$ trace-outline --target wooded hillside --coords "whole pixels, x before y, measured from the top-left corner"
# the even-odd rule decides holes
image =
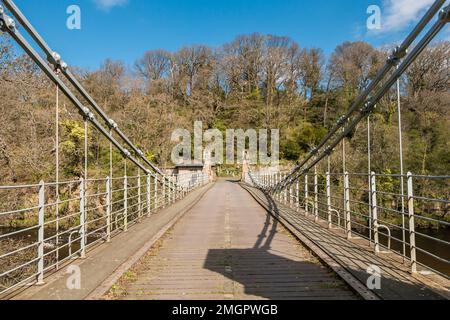
[[[385,62],[389,50],[379,50],[364,42],[346,42],[338,46],[330,57],[326,58],[320,48],[303,48],[289,38],[269,35],[252,34],[240,36],[219,48],[211,48],[201,45],[185,47],[173,53],[162,50],[147,51],[133,66],[127,66],[121,61],[106,60],[99,69],[94,71],[75,69],[77,76],[99,104],[152,160],[161,166],[170,166],[171,134],[175,128],[193,129],[193,121],[202,120],[206,129],[272,128],[281,130],[281,155],[284,160],[295,162],[305,155],[349,107],[358,94],[370,81]],[[55,179],[55,88],[29,59],[13,47],[7,38],[2,36],[0,44],[0,184]],[[402,79],[401,85],[406,169],[417,174],[447,174],[450,166],[449,144],[450,70],[450,42],[440,42],[427,49],[413,65]],[[396,92],[394,87],[378,106],[373,118],[373,169],[378,172],[399,172]],[[82,122],[74,107],[61,97],[61,168],[65,177],[82,176],[82,146],[84,135]],[[349,172],[367,172],[367,141],[364,122],[349,138]],[[91,175],[106,176],[108,168],[108,143],[94,130],[90,136],[89,159]],[[332,162],[338,171],[341,156],[337,153]],[[115,161],[121,161],[120,155],[116,154]]]

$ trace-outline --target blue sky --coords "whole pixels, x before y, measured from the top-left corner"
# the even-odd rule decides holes
[[[347,41],[365,40],[376,46],[400,41],[433,0],[15,0],[16,3],[53,49],[61,54],[64,60],[70,64],[92,69],[96,68],[107,58],[122,60],[129,66],[146,51],[161,48],[173,51],[185,45],[196,44],[205,44],[215,47],[232,40],[237,35],[255,32],[288,36],[295,40],[303,47],[320,47],[329,55],[338,44]],[[366,21],[369,16],[366,11],[369,5],[378,5],[382,10],[382,30],[375,32],[366,30]],[[81,8],[81,30],[70,30],[66,28],[67,7],[74,4]],[[449,37],[448,27],[440,37]]]

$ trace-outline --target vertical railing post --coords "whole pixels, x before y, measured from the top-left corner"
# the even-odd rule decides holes
[[[179,186],[177,185],[176,178],[177,177],[173,176],[173,180],[174,194],[174,203],[177,202],[177,201],[179,197],[178,193],[179,191]]]
[[[38,223],[39,227],[38,232],[38,274],[37,285],[43,285],[44,283],[43,278],[44,280],[44,234],[45,212],[45,184],[42,180],[39,185],[38,196]]]
[[[280,171],[278,178],[278,183],[280,187],[278,188],[279,194],[278,192],[279,201],[282,202],[283,200],[283,190],[281,186],[282,178],[282,174]]]
[[[274,188],[277,184],[277,175],[276,171],[273,175],[273,186]],[[272,190],[273,198],[276,200],[277,197],[276,188],[275,188]]]
[[[158,209],[158,178],[156,175],[154,178],[154,206],[156,212]]]
[[[279,201],[281,200],[280,193],[281,195],[278,185],[280,181],[280,177],[281,173],[279,172],[278,172],[275,177],[276,179],[276,184],[277,186],[276,191],[276,195],[275,195],[277,200]]]
[[[273,186],[272,181],[273,175],[271,174],[269,174],[269,187],[271,188]]]
[[[105,194],[106,200],[106,231],[107,235],[106,241],[109,242],[111,241],[111,211],[112,213],[111,206],[111,178],[107,176],[106,181],[106,196]]]
[[[178,174],[177,180],[180,185],[181,199],[185,199],[184,198],[186,194],[186,185],[185,178],[181,176]]]
[[[413,176],[411,172],[407,172],[407,185],[408,207],[409,228],[410,242],[410,246],[411,268],[411,273],[417,273],[417,263],[416,252],[415,229],[415,218],[414,199],[413,180]]]
[[[162,189],[162,198],[163,202],[162,204],[162,208],[165,208],[166,206],[166,180],[164,175],[162,178],[163,182]]]
[[[349,173],[345,171],[344,176],[344,198],[345,206],[346,226],[347,238],[351,240],[352,234],[351,216],[350,199],[350,192]]]
[[[128,178],[126,175],[124,178],[124,230],[125,232],[128,231]]]
[[[305,213],[307,217],[309,214],[309,202],[308,204],[309,198],[309,189],[308,174],[306,174],[305,177]]]
[[[164,208],[166,208],[168,206],[170,197],[170,187],[169,183],[170,183],[165,177],[164,182]]]
[[[173,185],[172,176],[170,176],[169,185],[169,204],[172,204],[174,202],[173,199],[173,187],[174,187]]]
[[[319,217],[318,198],[318,179],[317,168],[315,165],[314,170],[314,212],[315,222],[317,222],[319,221]]]
[[[172,202],[172,183],[170,177],[171,176],[168,176],[167,189],[168,196],[167,197],[168,199],[167,200],[168,206],[170,206]]]
[[[292,182],[291,181],[289,188],[289,198],[290,206],[293,207],[294,203],[294,186]]]
[[[172,201],[173,203],[176,202],[176,193],[177,189],[176,180],[174,180],[174,176],[172,174],[170,181],[171,187],[170,191],[171,189],[172,197]]]
[[[81,178],[80,181],[80,233],[79,231],[80,237],[80,252],[81,258],[85,258],[85,246],[86,242],[85,233],[85,224],[86,218],[85,214],[86,204],[86,197],[85,199],[86,194],[85,190],[86,186],[85,178]]]
[[[380,252],[379,243],[378,222],[378,215],[377,196],[376,175],[374,172],[371,172],[371,188],[372,210],[372,217],[373,221],[372,224],[373,228],[374,238],[375,253],[379,253]]]
[[[285,204],[287,204],[288,190],[288,186],[286,185],[284,189],[283,195],[284,203]],[[282,181],[286,178],[286,174],[285,173],[282,177]]]
[[[151,214],[151,175],[152,174],[148,173],[146,179],[146,198],[147,214],[149,218]]]
[[[174,203],[174,186],[172,178],[172,176],[170,177],[169,186],[169,192],[170,194],[169,201],[170,199],[169,203],[172,204]]]
[[[175,175],[172,175],[173,192],[173,203],[176,203],[178,199],[178,186],[176,182],[176,178]]]
[[[141,175],[139,170],[138,179],[138,218],[141,218],[143,214],[142,209],[142,203],[141,194],[142,190],[141,181]]]
[[[180,200],[184,198],[184,185],[180,184],[181,183],[178,177],[177,178],[177,182],[179,186],[179,198]]]
[[[175,202],[176,201],[177,201],[181,199],[181,190],[178,179],[177,175],[174,174],[174,182],[176,190]]]
[[[173,205],[176,201],[176,186],[174,181],[174,177],[172,173],[171,178],[171,184],[172,188],[171,191],[172,199],[172,203]]]
[[[170,203],[170,182],[167,177],[167,180],[165,180],[165,207],[167,207]]]
[[[328,228],[331,229],[332,227],[332,211],[331,192],[331,179],[330,172],[327,172],[326,175],[326,187],[327,201],[328,219]]]
[[[278,197],[279,195],[279,201],[282,202],[283,200],[283,190],[280,186],[278,190],[279,192]],[[281,184],[282,180],[282,174],[280,171],[278,178],[278,182],[279,186]]]
[[[278,182],[278,172],[274,174],[274,186],[277,186]],[[274,191],[274,198],[277,199],[278,199],[278,188],[275,188]]]
[[[270,177],[270,182],[272,188],[275,184],[275,173],[273,173]]]
[[[281,195],[279,187],[280,179],[280,175],[282,174],[278,172],[276,175],[276,184],[277,186],[275,190],[275,198],[279,201],[281,201]]]
[[[187,178],[186,191],[185,197],[186,196],[190,193],[190,191],[192,183],[193,176],[192,175],[188,175],[190,176]]]

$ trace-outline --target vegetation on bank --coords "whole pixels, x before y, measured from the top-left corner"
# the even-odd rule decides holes
[[[281,159],[294,165],[325,135],[327,131],[347,109],[384,63],[388,52],[387,48],[378,49],[364,42],[346,42],[338,46],[329,58],[318,48],[302,48],[290,38],[270,35],[251,34],[239,36],[231,42],[215,49],[200,45],[183,47],[175,53],[162,50],[147,51],[130,69],[121,61],[106,60],[98,70],[75,69],[77,76],[92,96],[146,154],[149,159],[162,167],[171,166],[170,157],[173,145],[170,141],[172,131],[177,128],[192,130],[194,121],[199,120],[203,122],[205,129],[216,128],[223,131],[228,128],[256,129],[265,128],[281,129]],[[7,38],[2,36],[0,40],[0,185],[55,180],[55,87],[27,57],[13,47]],[[450,74],[449,69],[450,41],[435,43],[424,52],[401,79],[401,94],[404,140],[405,169],[416,174],[446,175],[450,166],[449,141]],[[396,92],[394,87],[382,100],[371,117],[372,133],[372,171],[399,173],[398,134]],[[76,179],[83,175],[83,157],[84,129],[81,117],[65,97],[60,98],[60,127],[61,179]],[[366,124],[362,123],[346,140],[348,172],[367,172],[367,147]],[[109,143],[91,127],[89,137],[89,176],[94,177],[106,177],[109,173]],[[434,198],[448,199],[449,187],[437,182],[418,186],[422,194]],[[448,221],[448,205],[433,208],[424,208],[427,214]],[[118,152],[113,152],[114,176],[123,175],[124,161]],[[21,207],[17,198],[0,195],[1,208]],[[342,171],[342,157],[337,151],[332,158],[332,169],[336,172]],[[386,182],[385,190],[399,191],[399,184]],[[129,165],[129,175],[137,170]]]

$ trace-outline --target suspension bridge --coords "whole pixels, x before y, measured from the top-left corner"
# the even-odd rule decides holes
[[[202,172],[170,174],[154,165],[97,103],[76,78],[59,54],[52,50],[12,0],[2,0],[0,8],[0,29],[14,40],[56,86],[56,129],[58,125],[59,94],[63,94],[84,118],[83,177],[68,181],[60,180],[59,133],[55,136],[56,180],[0,186],[0,199],[17,199],[0,203],[0,298],[7,299],[367,299],[448,299],[450,282],[448,222],[445,218],[449,207],[449,176],[426,176],[404,171],[402,148],[401,109],[398,103],[400,172],[393,174],[373,173],[371,161],[370,115],[382,97],[398,83],[401,76],[450,20],[450,8],[441,0],[436,1],[403,42],[388,57],[385,65],[339,121],[299,165],[290,170],[252,166],[245,160],[241,179],[216,179],[206,167]],[[345,153],[345,138],[367,119],[368,164],[366,173],[348,173],[349,161]],[[93,129],[109,141],[109,176],[100,178],[89,172],[88,153],[89,135]],[[445,233],[436,233],[419,229],[420,221],[428,221]],[[26,217],[32,222],[23,227],[11,227],[6,223]],[[342,150],[342,168],[331,167],[331,159]],[[114,151],[121,153],[122,165],[119,169],[113,160]],[[381,188],[387,181],[399,188],[392,191]],[[441,219],[429,212],[442,212]],[[437,192],[427,193],[430,186]]]

